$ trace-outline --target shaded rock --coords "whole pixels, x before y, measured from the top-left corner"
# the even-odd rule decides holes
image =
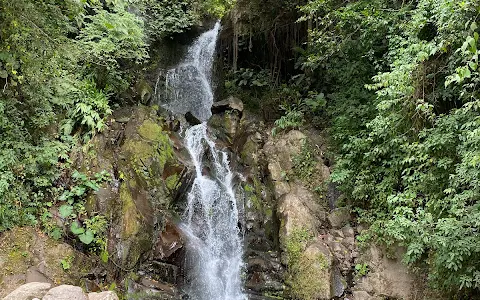
[[[351,219],[350,210],[346,207],[340,207],[342,208],[337,208],[331,211],[328,215],[328,221],[331,227],[337,229],[341,228],[349,223]]]
[[[216,102],[214,102],[211,109],[213,114],[221,113],[226,111],[229,110],[236,110],[239,112],[243,112],[244,106],[242,101],[238,98],[232,96],[224,100]]]
[[[115,292],[111,291],[104,291],[106,292],[94,293],[89,293],[88,296],[88,300],[119,300],[119,299]]]
[[[88,300],[87,296],[83,293],[83,291],[80,287],[68,285],[63,285],[50,289],[48,292],[42,299],[43,300]]]
[[[189,111],[185,114],[185,118],[188,123],[193,126],[203,123]]]
[[[256,251],[251,253],[247,259],[247,277],[245,287],[251,291],[254,291],[260,294],[282,294],[285,288],[283,281],[284,270],[279,258],[273,253],[258,252]]]
[[[146,277],[142,277],[137,281],[128,281],[128,293],[125,298],[135,300],[139,299],[146,300],[181,300],[182,296],[179,292],[175,285],[168,284]]]
[[[347,283],[345,279],[342,275],[338,267],[335,267],[332,274],[331,282],[331,286],[332,294],[336,297],[341,297],[344,293],[347,288]]]
[[[37,282],[32,282],[21,286],[6,296],[3,300],[29,300],[33,298],[41,298],[47,293],[51,286],[51,283]]]
[[[164,259],[169,257],[178,250],[183,247],[183,240],[180,231],[176,225],[169,221],[168,221],[165,227],[159,235],[155,249],[154,253],[156,259]]]
[[[151,99],[153,94],[153,90],[149,83],[145,80],[143,79],[138,81],[137,81],[134,87],[135,93],[135,97],[138,102],[147,105],[150,100]]]
[[[147,274],[153,279],[159,282],[163,282],[172,284],[176,284],[178,282],[179,270],[177,266],[170,264],[158,261],[153,261],[150,263],[142,265],[140,269],[143,273]]]

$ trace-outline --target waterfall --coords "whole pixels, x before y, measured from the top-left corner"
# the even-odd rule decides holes
[[[183,114],[190,112],[198,119],[202,121],[207,121],[211,116],[211,107],[213,103],[212,80],[212,67],[217,38],[221,23],[217,23],[213,29],[202,34],[189,49],[184,61],[175,68],[168,71],[166,75],[166,91],[165,91],[167,102],[162,106],[174,113]]]
[[[212,80],[212,67],[216,41],[220,27],[218,22],[213,29],[201,35],[190,48],[184,61],[175,68],[167,72],[166,85],[168,102],[163,106],[175,113],[183,114],[189,111],[203,123],[186,129],[184,141],[194,164],[196,177],[187,198],[188,202],[183,221],[180,227],[187,237],[186,252],[186,270],[187,284],[186,291],[189,295],[189,299],[200,300],[242,300],[247,299],[243,292],[241,278],[243,249],[241,233],[238,227],[239,219],[236,200],[232,181],[233,177],[227,153],[216,148],[214,141],[209,136],[206,122],[211,116],[211,107],[213,103]]]

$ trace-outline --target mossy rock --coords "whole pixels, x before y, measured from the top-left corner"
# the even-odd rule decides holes
[[[96,136],[90,144],[94,154],[90,156],[86,155],[81,163],[81,169],[91,173],[108,170],[111,174],[113,180],[88,198],[86,205],[89,212],[102,214],[109,217],[108,250],[112,260],[123,269],[129,269],[138,264],[153,248],[155,243],[154,228],[162,228],[162,216],[171,216],[172,196],[179,185],[180,176],[183,166],[175,153],[173,143],[169,137],[173,134],[169,130],[170,126],[164,119],[158,115],[158,107],[136,106],[138,107],[123,108],[114,112],[104,132]]]
[[[80,279],[90,273],[99,263],[95,259],[77,251],[67,244],[50,238],[32,227],[25,227],[23,228],[16,228],[2,233],[0,240],[0,298],[5,296],[19,286],[26,283],[26,274],[29,269],[34,267],[55,285],[62,284],[80,285]],[[69,269],[65,269],[61,261],[68,261]]]

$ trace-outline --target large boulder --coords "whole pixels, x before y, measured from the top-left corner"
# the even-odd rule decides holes
[[[329,246],[323,238],[325,230],[328,226],[327,217],[328,204],[319,189],[328,178],[330,174],[321,157],[317,155],[317,145],[305,134],[298,130],[292,130],[286,133],[281,133],[277,136],[270,135],[263,149],[266,157],[269,174],[274,190],[274,196],[276,200],[276,214],[279,221],[279,241],[282,252],[282,261],[287,267],[286,282],[290,288],[291,295],[298,299],[329,299],[336,296],[342,296],[346,287],[346,283],[339,271],[337,265],[337,261]]]
[[[106,292],[94,293],[89,293],[88,296],[88,300],[119,300],[118,296],[114,292],[110,291],[104,291]]]
[[[50,289],[48,292],[42,299],[43,300],[88,300],[87,296],[86,295],[81,288],[77,286],[67,285],[63,285]]]
[[[286,240],[292,233],[296,229],[301,228],[310,232],[315,235],[318,234],[318,230],[325,219],[325,212],[316,200],[316,196],[310,191],[300,185],[293,185],[290,190],[290,192],[281,196],[278,202],[277,214],[279,219],[281,220],[280,231],[280,243],[284,246]]]
[[[423,282],[401,262],[401,258],[403,251],[401,248],[397,248],[396,255],[387,256],[385,251],[374,245],[372,245],[362,252],[361,256],[357,259],[357,263],[367,264],[369,272],[365,276],[358,278],[354,290],[356,295],[360,300],[368,294],[372,297],[368,299],[385,299],[383,298],[410,300],[419,299],[424,290]]]
[[[52,285],[48,283],[32,282],[33,283],[28,283],[19,287],[2,299],[5,300],[29,300],[35,298],[41,298],[47,293],[51,286]]]

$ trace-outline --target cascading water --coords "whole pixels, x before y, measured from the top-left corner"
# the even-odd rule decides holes
[[[215,143],[210,139],[206,122],[210,117],[213,100],[211,73],[216,42],[220,26],[218,22],[213,29],[201,35],[189,50],[186,59],[176,68],[168,71],[166,81],[168,103],[163,106],[173,112],[182,114],[190,112],[204,123],[188,128],[185,133],[185,145],[189,152],[195,167],[196,177],[188,197],[188,203],[183,223],[179,226],[188,237],[186,254],[187,282],[187,289],[190,299],[199,300],[243,300],[247,297],[243,294],[241,275],[243,263],[242,259],[243,251],[241,234],[238,227],[239,217],[232,179],[233,175],[230,167],[227,153],[216,148]]]
[[[195,165],[196,177],[191,191],[188,196],[188,204],[187,215],[184,226],[184,230],[189,237],[188,252],[188,263],[191,267],[189,277],[191,281],[190,294],[194,299],[205,300],[228,300],[245,299],[241,289],[242,243],[238,226],[238,211],[232,183],[233,174],[230,169],[227,153],[219,151],[208,137],[206,124],[200,124],[187,130],[186,135],[187,147]],[[202,173],[209,168],[213,177]]]
[[[189,49],[186,57],[183,62],[175,68],[168,71],[166,75],[166,95],[167,103],[163,105],[166,109],[178,114],[183,114],[190,112],[197,118],[202,121],[207,121],[211,116],[211,107],[213,103],[213,94],[211,86],[212,67],[217,38],[221,23],[217,23],[213,29],[202,34]]]

